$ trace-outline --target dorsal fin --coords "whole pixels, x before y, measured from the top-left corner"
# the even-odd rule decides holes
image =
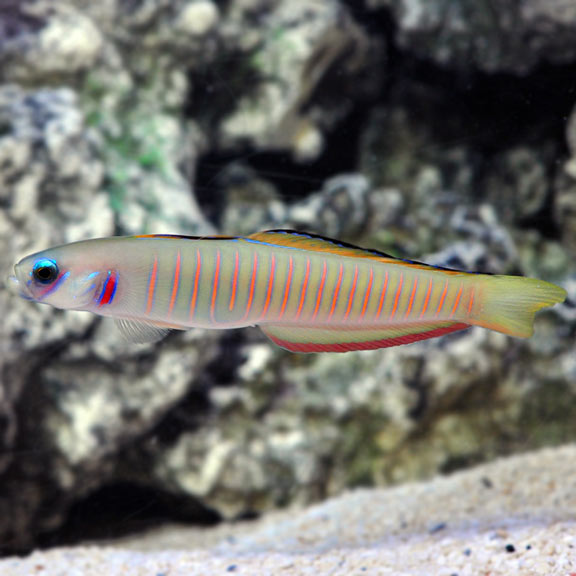
[[[270,230],[251,234],[247,239],[264,243],[313,251],[334,253],[344,256],[360,257],[364,258],[396,260],[395,258],[385,253],[374,250],[370,250],[359,247],[337,240],[315,234],[301,232],[290,230]]]
[[[344,242],[319,235],[289,230],[268,230],[270,231],[258,232],[246,237],[245,240],[264,244],[296,249],[330,253],[348,257],[363,258],[421,269],[438,270],[454,274],[462,274],[463,272],[434,266],[410,260],[399,259],[380,251],[358,247]]]

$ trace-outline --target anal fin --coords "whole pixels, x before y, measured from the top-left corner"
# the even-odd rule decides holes
[[[468,324],[453,322],[429,322],[427,323],[413,323],[405,325],[394,325],[374,327],[327,326],[320,327],[295,325],[285,325],[264,324],[259,326],[262,330],[275,344],[292,352],[304,353],[323,352],[343,352],[384,348],[407,344],[444,335],[469,328]]]

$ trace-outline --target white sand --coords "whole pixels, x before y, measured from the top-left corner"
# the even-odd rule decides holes
[[[392,574],[431,575],[522,575],[576,576],[576,447],[565,447],[503,460],[430,482],[380,490],[364,490],[347,494],[305,511],[284,513],[254,524],[244,524],[235,528],[236,536],[207,549],[195,549],[202,541],[209,542],[211,532],[186,529],[168,529],[115,543],[117,547],[68,548],[36,553],[25,559],[11,558],[0,561],[0,576],[67,575],[187,576],[220,574],[273,575],[327,574],[332,575]]]

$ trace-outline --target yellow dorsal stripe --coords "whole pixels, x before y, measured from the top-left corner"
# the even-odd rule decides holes
[[[435,267],[423,263],[399,259],[392,256],[355,246],[344,244],[338,241],[311,234],[289,231],[272,231],[259,232],[246,237],[248,241],[281,247],[334,254],[347,257],[360,258],[418,269],[431,270],[453,275],[468,274],[466,272]]]

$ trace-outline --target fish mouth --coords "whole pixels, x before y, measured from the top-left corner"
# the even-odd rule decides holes
[[[9,291],[14,294],[26,300],[33,300],[32,296],[29,293],[23,285],[16,275],[9,275],[6,280],[6,285]]]

